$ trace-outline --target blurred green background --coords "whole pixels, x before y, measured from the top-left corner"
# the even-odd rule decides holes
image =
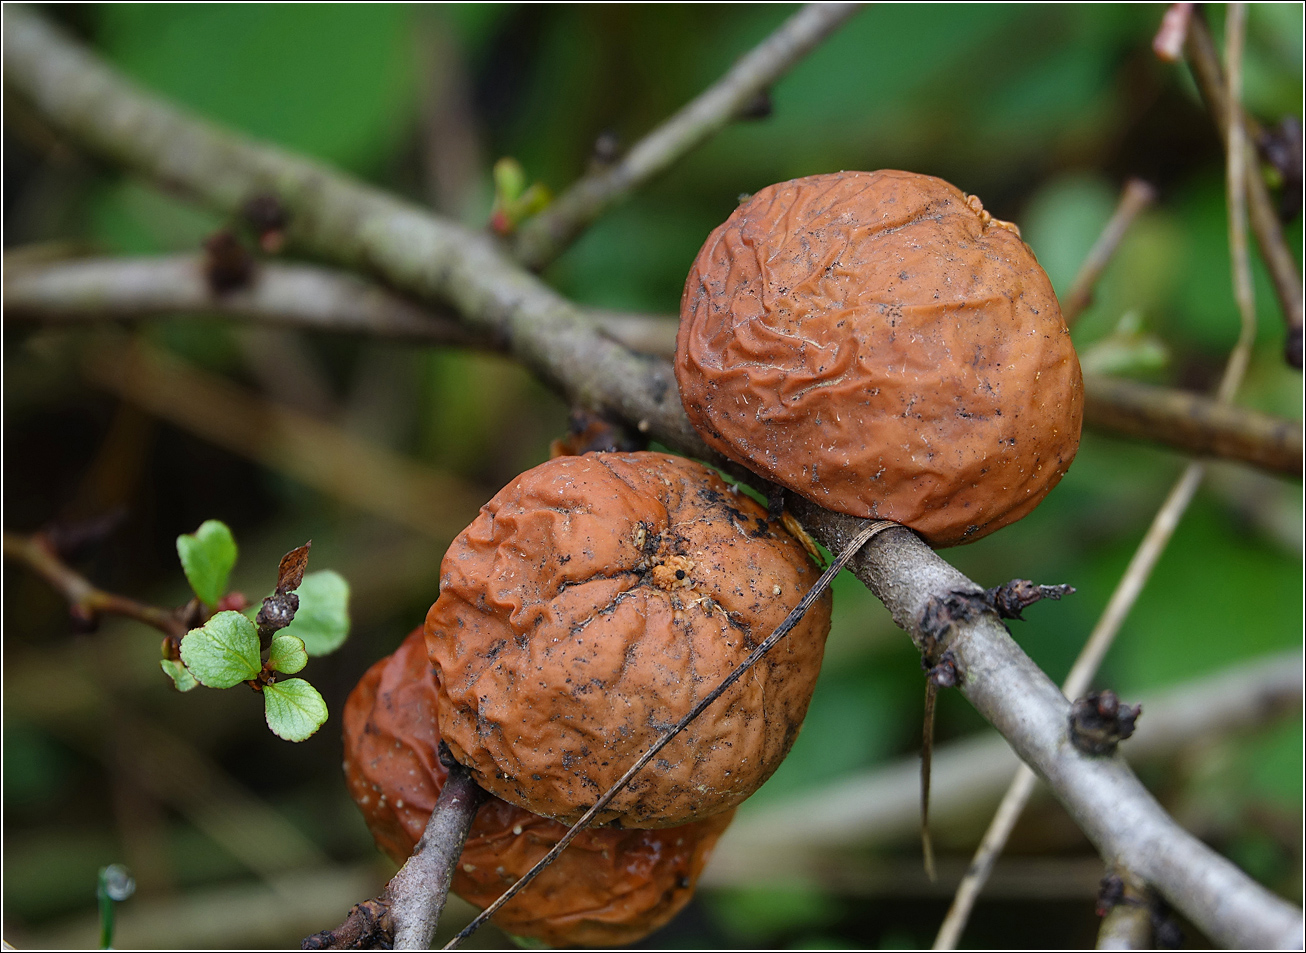
[[[72,634],[63,605],[38,579],[4,568],[4,931],[14,945],[93,945],[96,868],[126,862],[141,888],[123,909],[123,943],[165,946],[291,946],[376,891],[389,873],[343,789],[336,712],[366,666],[395,647],[434,599],[443,547],[504,482],[547,457],[549,441],[565,432],[568,408],[509,361],[494,355],[186,320],[143,327],[145,339],[272,401],[305,410],[453,482],[444,532],[376,518],[98,391],[78,371],[86,333],[5,325],[4,528],[21,531],[125,508],[121,529],[77,566],[103,587],[168,606],[186,598],[172,540],[209,517],[226,520],[243,548],[233,585],[252,595],[270,587],[279,555],[311,536],[313,567],[338,569],[353,583],[354,632],[345,649],[307,669],[334,711],[327,728],[301,746],[276,742],[241,692],[174,694],[157,672],[157,638],[137,625],[110,620],[95,634]],[[567,296],[590,306],[672,315],[698,245],[747,192],[786,178],[842,169],[903,168],[944,177],[1020,227],[1060,293],[1065,291],[1131,175],[1153,182],[1160,198],[1133,228],[1074,334],[1084,356],[1128,319],[1151,346],[1133,350],[1127,373],[1193,390],[1211,387],[1239,330],[1231,289],[1220,144],[1184,67],[1159,63],[1149,46],[1164,6],[894,6],[867,8],[775,86],[770,117],[734,124],[596,225],[544,275]],[[556,193],[585,171],[601,133],[627,146],[703,89],[792,12],[792,6],[128,5],[45,8],[131,77],[213,119],[324,160],[479,228],[489,219],[492,162],[510,155]],[[1131,699],[1301,642],[1302,616],[1302,484],[1215,464],[1097,680]],[[1018,576],[1077,587],[1074,597],[1032,608],[1012,632],[1051,677],[1062,679],[1184,459],[1170,452],[1090,432],[1067,478],[1031,518],[946,557],[986,587]],[[919,745],[922,680],[916,652],[871,595],[849,578],[840,580],[828,660],[803,733],[789,760],[740,815],[913,754]],[[923,881],[914,838],[897,836],[855,852],[854,867],[913,872],[888,894],[837,881],[716,883],[648,946],[914,947],[931,941],[952,889]],[[54,141],[22,107],[5,109],[5,251],[42,242],[126,255],[196,249],[224,221]],[[1302,734],[1296,714],[1248,735],[1195,740],[1141,770],[1180,819],[1263,881],[1293,898],[1301,895]],[[965,942],[979,946],[1089,946],[1094,936],[1092,850],[1055,806],[1039,803],[1016,834],[1009,862],[1060,861],[1064,883],[1037,896],[1010,889],[979,906]],[[1302,5],[1250,5],[1245,105],[1266,126],[1302,112]],[[1256,262],[1258,345],[1240,402],[1299,419],[1303,383],[1282,361],[1284,325],[1263,268]],[[939,744],[983,730],[981,719],[955,694],[940,698]],[[966,861],[988,818],[984,811],[941,832],[944,860]],[[1300,262],[1301,214],[1286,229]],[[283,362],[276,375],[257,356],[272,347]],[[1224,9],[1208,10],[1219,37]]]

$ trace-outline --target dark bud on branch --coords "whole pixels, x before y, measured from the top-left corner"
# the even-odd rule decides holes
[[[252,280],[254,272],[254,261],[249,252],[230,231],[223,229],[210,236],[204,243],[204,276],[210,291],[216,298],[248,286]]]
[[[1135,729],[1136,720],[1141,715],[1141,706],[1131,706],[1121,703],[1116,694],[1108,689],[1088,695],[1076,701],[1072,707],[1070,718],[1070,739],[1079,750],[1092,755],[1107,755],[1114,751],[1118,742],[1131,736]]]
[[[1295,219],[1302,209],[1303,163],[1303,129],[1300,121],[1294,116],[1287,116],[1274,128],[1261,129],[1256,144],[1261,158],[1277,172],[1280,182],[1280,203],[1278,211],[1281,221],[1287,223]]]
[[[938,688],[950,688],[957,687],[964,680],[964,675],[954,654],[951,650],[946,650],[937,663],[931,666],[923,659],[922,664],[927,670],[927,679]]]
[[[1007,619],[1023,620],[1022,612],[1024,608],[1044,599],[1060,600],[1063,596],[1075,593],[1075,589],[1068,585],[1038,585],[1028,580],[1018,579],[985,591],[984,600],[996,611],[1000,618]]]
[[[769,88],[757,91],[746,103],[744,103],[735,117],[740,120],[762,120],[770,117],[774,110],[774,105]]]
[[[299,607],[299,598],[292,590],[297,589],[302,582],[311,546],[311,541],[291,551],[282,557],[279,565],[277,586],[274,594],[266,598],[256,617],[261,648],[267,651],[276,632],[286,627],[292,622]]]
[[[591,166],[597,168],[605,168],[614,164],[620,156],[620,139],[613,130],[604,130],[596,139],[591,150]]]
[[[259,193],[246,200],[241,209],[242,218],[258,235],[260,248],[267,254],[276,254],[281,251],[285,243],[285,231],[290,221],[290,213],[274,193]]]

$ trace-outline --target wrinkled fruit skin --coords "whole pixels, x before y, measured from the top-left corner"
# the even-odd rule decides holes
[[[589,829],[581,833],[559,858],[494,917],[495,923],[512,934],[539,938],[552,945],[610,946],[634,942],[668,922],[688,902],[713,846],[734,814],[728,811],[698,823],[662,830]],[[420,628],[393,654],[371,667],[348,698],[343,714],[345,766],[348,785],[379,847],[397,863],[404,863],[421,835],[448,773],[438,757],[439,736],[435,725],[436,681]],[[492,797],[479,810],[454,875],[453,890],[470,903],[485,909],[554,846],[567,828]]]
[[[657,739],[768,636],[819,577],[800,545],[751,500],[733,491],[710,470],[689,460],[656,453],[599,453],[554,459],[522,475],[497,495],[450,547],[443,561],[440,596],[426,618],[427,647],[439,673],[439,729],[457,761],[469,767],[483,789],[535,813],[571,824]],[[754,791],[776,768],[796,738],[819,671],[832,605],[827,593],[788,636],[657,756],[599,816],[598,822],[633,828],[671,827],[730,809]]]
[[[682,300],[675,369],[686,413],[710,446],[762,475],[833,511],[903,522],[937,548],[972,541],[1027,515],[1062,477],[1078,449],[1083,405],[1081,369],[1049,280],[1013,226],[991,218],[975,200],[938,178],[897,171],[823,174],[773,185],[758,192],[710,235],[691,269]]]

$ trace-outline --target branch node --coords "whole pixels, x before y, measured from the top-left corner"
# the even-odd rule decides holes
[[[343,923],[334,930],[324,930],[305,938],[301,943],[301,950],[333,950],[392,949],[392,927],[389,922],[389,901],[383,898],[375,898],[354,905]]]
[[[1122,703],[1111,689],[1095,692],[1077,700],[1072,707],[1069,719],[1069,732],[1071,741],[1080,751],[1092,755],[1108,755],[1114,751],[1118,743],[1132,735],[1138,718],[1141,714],[1141,705],[1130,706]]]
[[[219,298],[249,286],[254,277],[255,263],[251,254],[231,231],[224,228],[212,234],[204,243],[203,273],[210,292],[214,297]]]
[[[936,664],[930,665],[927,659],[922,658],[922,666],[927,672],[927,679],[938,688],[953,688],[959,686],[964,680],[964,673],[954,653],[949,649],[944,651]]]

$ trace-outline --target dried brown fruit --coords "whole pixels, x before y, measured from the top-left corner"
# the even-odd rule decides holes
[[[537,937],[553,945],[612,945],[633,942],[667,922],[687,903],[715,842],[734,812],[725,812],[701,822],[659,830],[590,829],[582,832],[561,856],[493,918],[509,933]],[[421,836],[448,773],[438,758],[439,736],[435,721],[437,687],[421,628],[410,635],[395,653],[372,666],[351,694],[343,710],[344,762],[348,786],[380,848],[397,863],[404,862]],[[487,907],[561,839],[567,828],[491,796],[478,812],[454,875],[453,891],[478,907]]]
[[[426,619],[427,646],[440,674],[439,726],[454,755],[487,791],[537,814],[572,823],[667,729],[680,719],[778,625],[819,576],[802,549],[752,500],[734,491],[710,470],[691,461],[658,453],[605,453],[554,459],[524,474],[498,494],[449,548],[442,566],[441,593]],[[827,593],[793,632],[651,762],[596,820],[628,827],[668,827],[728,810],[753,792],[776,769],[797,735],[817,677],[831,610]]]
[[[1028,514],[1063,476],[1078,448],[1083,406],[1080,368],[1050,283],[1015,227],[992,218],[975,198],[936,178],[898,171],[823,174],[769,186],[757,193],[709,237],[691,269],[683,295],[675,368],[686,412],[710,445],[764,476],[832,510],[904,523],[938,547],[975,540]]]

